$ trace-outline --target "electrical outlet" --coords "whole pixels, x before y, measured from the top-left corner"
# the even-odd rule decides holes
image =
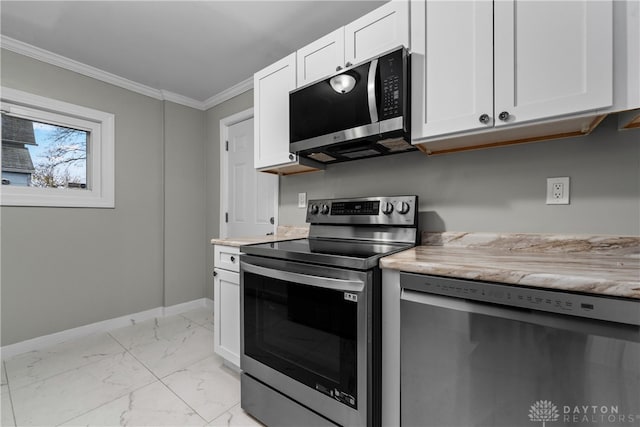
[[[306,200],[306,196],[307,196],[306,192],[301,192],[303,193],[298,193],[298,207],[301,208],[306,208],[307,201]]]
[[[557,177],[553,178],[547,178],[547,183],[546,204],[569,204],[570,186],[569,181],[569,177]]]

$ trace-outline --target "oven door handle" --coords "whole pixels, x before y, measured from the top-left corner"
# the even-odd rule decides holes
[[[241,261],[241,269],[244,271],[279,280],[282,280],[317,287],[339,291],[352,292],[361,292],[364,290],[365,282],[358,280],[338,279],[334,278],[315,276],[279,270],[258,266]]]

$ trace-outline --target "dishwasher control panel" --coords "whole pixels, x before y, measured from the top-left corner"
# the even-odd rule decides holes
[[[400,273],[400,282],[402,290],[426,293],[529,309],[629,324],[640,326],[640,301],[631,299],[604,296],[588,295],[557,290],[549,290],[512,285],[409,273]]]

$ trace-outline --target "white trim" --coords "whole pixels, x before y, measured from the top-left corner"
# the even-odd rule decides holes
[[[190,301],[173,305],[168,307],[163,307],[163,316],[171,316],[175,315],[198,308],[207,307],[208,301],[212,302],[211,303],[210,307],[213,307],[213,301],[207,298],[201,298],[199,299]]]
[[[206,110],[204,103],[188,97],[165,90],[161,90],[162,100],[168,101],[203,111]]]
[[[219,233],[220,237],[227,237],[227,225],[225,221],[225,214],[228,210],[228,184],[227,180],[228,162],[228,156],[226,155],[225,142],[227,140],[229,127],[240,122],[250,119],[254,117],[254,108],[250,108],[245,110],[224,118],[220,119],[220,200]]]
[[[144,311],[98,322],[27,340],[13,344],[1,347],[0,352],[2,360],[5,360],[19,354],[38,350],[67,341],[84,337],[96,333],[105,332],[124,327],[153,318],[170,316],[179,314],[200,307],[213,308],[213,300],[206,298],[200,299],[168,307],[158,307]]]
[[[80,62],[0,34],[0,47],[19,54],[59,67],[132,91],[159,100],[166,100],[200,110],[207,110],[253,88],[253,76],[209,98],[204,102],[168,91],[147,86]]]
[[[204,101],[203,105],[205,110],[209,109],[224,102],[249,90],[253,89],[254,80],[252,76],[245,80],[211,97]]]
[[[2,48],[18,53],[25,56],[87,76],[138,93],[157,99],[162,100],[162,95],[161,91],[121,77],[116,75],[57,54],[23,42],[3,35],[1,35],[0,40]]]

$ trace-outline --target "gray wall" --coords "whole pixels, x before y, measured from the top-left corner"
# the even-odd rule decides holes
[[[204,297],[207,270],[206,255],[208,240],[206,234],[205,195],[205,112],[169,102],[164,102],[164,129],[165,151],[164,166],[165,190],[164,211],[165,215],[164,228],[164,305],[168,306],[198,299]]]
[[[420,197],[421,229],[433,231],[482,231],[640,235],[640,130],[616,131],[616,116],[607,118],[590,136],[428,157],[418,152],[356,161],[329,166],[327,170],[281,178],[279,224],[304,224],[304,209],[297,208],[297,192],[308,192],[308,198],[378,195],[416,194]],[[571,205],[546,205],[546,177],[570,176]]]
[[[206,111],[206,145],[205,149],[206,165],[206,235],[209,239],[219,237],[220,205],[220,120],[253,107],[253,91],[250,90]],[[206,255],[208,268],[207,283],[205,295],[209,298],[213,298],[213,247],[209,243]]]
[[[205,226],[202,204],[204,164],[190,164],[205,149],[197,144],[203,133],[204,112],[187,109],[154,99],[7,51],[2,50],[2,85],[115,114],[115,166],[116,170],[115,209],[1,207],[1,332],[3,345],[161,306],[164,302],[165,290],[163,284],[166,272],[168,287],[165,300],[170,304],[203,297],[205,266],[204,254]],[[166,203],[167,246],[165,250],[164,143],[165,119],[167,135],[166,161],[168,178]],[[186,210],[176,203],[191,203],[199,213]],[[164,265],[165,256],[170,258],[180,251],[180,258]],[[196,185],[194,190],[181,195],[182,186]],[[181,215],[194,224],[182,224]]]

